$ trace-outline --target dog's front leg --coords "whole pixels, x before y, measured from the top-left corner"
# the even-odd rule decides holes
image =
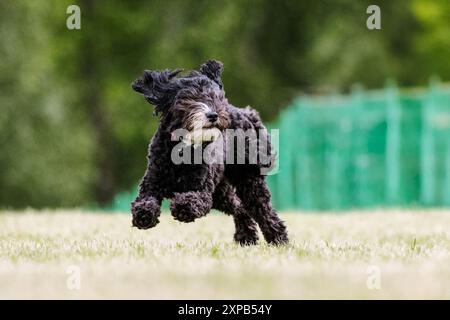
[[[171,201],[170,207],[171,213],[176,220],[183,222],[191,222],[198,218],[204,216],[211,210],[213,201],[211,193],[207,191],[188,191],[190,192],[175,193]]]
[[[159,222],[159,218],[161,211],[162,195],[158,193],[159,187],[156,182],[157,180],[155,173],[152,166],[149,166],[143,178],[139,187],[139,192],[137,198],[131,203],[132,219],[132,225],[140,229],[148,229],[156,226]]]

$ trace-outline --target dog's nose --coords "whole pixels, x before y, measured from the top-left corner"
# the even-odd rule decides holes
[[[210,112],[206,113],[206,115],[207,119],[211,122],[215,122],[217,120],[218,116],[219,115],[215,112]]]

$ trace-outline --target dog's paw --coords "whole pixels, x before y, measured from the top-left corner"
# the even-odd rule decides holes
[[[289,242],[289,240],[287,232],[284,230],[275,234],[267,235],[266,236],[266,241],[269,243],[267,244],[278,246],[287,245]]]
[[[195,208],[189,203],[188,202],[184,203],[180,203],[179,202],[175,203],[172,203],[170,207],[172,215],[176,221],[185,222],[187,223],[192,222],[197,218],[198,218],[198,214],[195,212]]]
[[[202,210],[201,203],[196,203],[199,201],[189,191],[188,193],[179,194],[175,196],[170,205],[171,213],[175,220],[187,223],[192,222],[196,219],[205,215],[204,210]]]
[[[234,237],[234,241],[237,243],[242,246],[247,246],[256,245],[258,242],[258,238],[257,234],[251,234],[235,233]]]
[[[138,212],[140,213],[133,214],[133,216],[132,223],[133,227],[137,227],[139,229],[147,229],[151,228],[155,226],[159,223],[159,219],[156,217],[150,214],[143,212]]]
[[[133,202],[132,207],[132,225],[140,229],[148,229],[156,226],[159,222],[160,207],[155,200],[151,199],[152,200],[145,200],[137,201]]]

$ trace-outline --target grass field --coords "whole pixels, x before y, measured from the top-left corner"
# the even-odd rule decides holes
[[[233,224],[231,218],[220,214],[213,214],[192,224],[177,223],[168,215],[164,215],[160,224],[154,229],[142,231],[130,227],[130,216],[121,214],[88,213],[76,211],[46,212],[29,211],[21,213],[0,212],[0,298],[133,298],[230,299],[237,298],[298,299],[359,298],[363,299],[392,298],[427,298],[450,299],[450,212],[438,211],[397,211],[355,212],[343,214],[284,214],[292,241],[287,247],[269,247],[263,243],[252,247],[240,247],[232,243]]]

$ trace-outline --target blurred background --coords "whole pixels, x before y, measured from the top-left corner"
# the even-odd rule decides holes
[[[450,98],[444,83],[450,79],[450,1],[443,0],[356,1],[352,0],[242,1],[173,0],[169,1],[71,0],[0,1],[0,208],[47,207],[102,207],[126,210],[145,169],[147,145],[157,126],[157,118],[152,116],[152,107],[131,90],[130,83],[146,69],[183,68],[192,70],[211,57],[225,64],[223,79],[228,98],[235,106],[254,106],[271,128],[280,128],[280,173],[269,177],[277,208],[284,210],[295,209],[323,210],[392,205],[450,205]],[[71,3],[81,7],[81,30],[68,30],[66,9]],[[368,30],[366,9],[372,3],[381,7],[381,30]]]

